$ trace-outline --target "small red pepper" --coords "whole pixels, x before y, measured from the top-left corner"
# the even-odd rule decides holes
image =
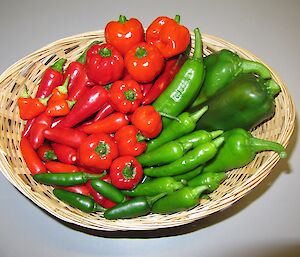
[[[68,164],[62,162],[54,161],[48,161],[50,162],[46,162],[45,167],[46,165],[47,170],[53,173],[68,172],[79,172],[84,170],[79,167],[74,165]]]
[[[26,164],[32,175],[34,175],[40,173],[44,173],[46,172],[46,168],[42,161],[39,157],[36,151],[34,150],[29,141],[26,137],[22,137],[20,143],[20,148],[22,155],[23,158]]]
[[[78,150],[80,164],[88,168],[93,168],[101,171],[105,170],[109,168],[112,162],[118,155],[118,148],[115,142],[108,134],[102,133],[96,133],[98,134],[93,134],[89,136],[83,141]]]
[[[143,176],[143,171],[142,167],[138,161],[132,156],[122,156],[117,158],[112,162],[109,173],[111,178],[112,184],[116,187],[120,189],[124,189],[128,190],[132,189],[142,180]]]
[[[131,120],[132,124],[136,126],[146,138],[155,138],[161,132],[162,128],[162,122],[160,114],[156,111],[154,107],[150,105],[144,105],[146,106],[141,106],[138,108],[136,110],[133,114],[131,118]]]
[[[57,156],[56,156],[52,147],[48,143],[44,143],[44,144],[40,146],[37,150],[37,153],[41,160],[45,162],[54,161],[52,160],[57,160]]]
[[[112,45],[123,55],[132,47],[137,44],[144,41],[144,31],[143,27],[141,23],[138,19],[134,18],[127,19],[124,15],[120,15],[118,21],[110,21],[106,26],[104,31],[106,42]]]
[[[64,83],[61,85],[54,88],[51,94],[51,96],[48,102],[48,106],[49,105],[54,102],[58,100],[64,100],[68,98],[68,86],[70,78],[68,75]]]
[[[164,66],[164,60],[162,55],[158,49],[154,46],[145,42],[142,42],[132,48],[126,53],[124,58],[125,66],[128,72],[132,77],[132,78],[138,82],[144,83],[148,83],[154,80],[157,75],[161,72]]]
[[[46,111],[47,115],[54,117],[63,116],[67,115],[70,111],[76,102],[77,101],[71,101],[63,99],[61,99],[50,103],[47,107]]]
[[[98,112],[94,118],[94,121],[98,121],[106,117],[114,112],[114,110],[111,104],[107,102]]]
[[[82,128],[83,132],[90,134],[103,132],[108,134],[116,132],[118,129],[128,124],[129,123],[129,119],[125,114],[118,112],[114,112],[108,116],[103,119],[84,126]]]
[[[67,145],[56,143],[52,143],[51,145],[58,160],[63,163],[70,164],[75,164],[77,161],[77,150]]]
[[[134,112],[137,107],[140,106],[143,96],[140,85],[134,80],[132,79],[130,80],[119,80],[114,82],[111,87],[108,94],[110,104],[112,105],[113,109],[123,113],[129,113]]]
[[[137,156],[141,154],[146,150],[147,146],[146,139],[141,133],[138,128],[133,125],[126,125],[128,126],[124,126],[118,130],[115,134],[115,139],[117,143],[119,151],[119,155],[122,156],[126,155]]]
[[[190,33],[188,29],[184,26],[179,24],[180,16],[176,15],[175,19],[172,19],[165,16],[161,16],[155,19],[146,30],[146,42],[150,43],[158,48],[162,54],[165,59],[170,58],[179,54],[185,51],[190,43]]]
[[[124,61],[122,56],[111,44],[104,43],[100,45],[98,44],[93,46],[88,50],[86,60],[87,75],[92,81],[99,85],[105,85],[110,83],[116,80],[120,79],[123,73],[124,65]]]

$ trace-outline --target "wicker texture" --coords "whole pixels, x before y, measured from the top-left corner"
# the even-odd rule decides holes
[[[101,213],[86,214],[67,205],[57,200],[52,193],[52,187],[43,185],[35,182],[21,157],[19,146],[21,134],[25,123],[20,119],[17,104],[17,99],[21,93],[24,85],[28,87],[30,94],[34,95],[41,77],[46,68],[51,65],[58,59],[63,57],[68,59],[65,68],[68,63],[77,59],[87,45],[95,40],[104,40],[103,31],[94,31],[62,39],[52,43],[20,60],[5,71],[0,77],[0,121],[1,127],[0,150],[0,168],[5,177],[19,190],[27,197],[40,207],[62,220],[88,228],[111,231],[118,230],[149,230],[177,226],[189,223],[202,218],[228,207],[241,198],[258,184],[268,175],[279,160],[279,156],[273,152],[263,152],[257,155],[254,161],[245,167],[228,172],[228,177],[217,190],[210,195],[212,200],[202,200],[200,205],[191,210],[169,215],[163,215],[151,214],[143,217],[127,220],[118,220],[114,221],[106,220]],[[280,86],[282,91],[276,99],[276,112],[275,116],[252,131],[253,135],[264,139],[277,141],[286,147],[294,128],[295,120],[295,108],[284,84],[273,70],[265,64],[269,68],[274,79]],[[202,34],[205,55],[224,48],[237,52],[243,58],[263,62],[261,60],[249,52],[235,45],[216,37]],[[191,32],[193,44],[195,36]]]

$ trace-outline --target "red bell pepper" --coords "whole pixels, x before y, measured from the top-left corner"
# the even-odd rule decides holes
[[[83,141],[78,150],[79,156],[80,165],[89,168],[97,169],[99,171],[108,170],[113,160],[118,156],[118,148],[115,142],[108,134],[102,133],[96,133],[98,134],[93,134],[89,136]]]
[[[143,176],[143,170],[141,164],[132,156],[123,156],[116,158],[112,163],[109,174],[111,178],[112,184],[116,187],[120,189],[124,189],[128,190],[132,189],[142,180]]]
[[[52,143],[51,145],[58,160],[63,163],[70,164],[75,164],[77,161],[77,150],[67,145],[55,143]]]
[[[26,137],[22,137],[20,143],[20,150],[23,158],[26,164],[32,175],[34,175],[40,173],[44,173],[46,172],[46,168],[44,164],[40,158],[39,157],[36,151],[34,150],[29,141]]]
[[[118,80],[113,83],[108,93],[109,102],[115,110],[116,110],[123,113],[129,113],[134,112],[137,107],[140,106],[143,96],[140,85],[134,80]]]
[[[100,45],[98,44],[93,46],[88,50],[86,60],[87,75],[92,81],[99,85],[105,85],[114,81],[120,79],[123,73],[124,65],[124,61],[122,56],[111,44],[104,43]]]
[[[49,140],[58,143],[67,145],[71,147],[76,148],[80,147],[80,146],[87,136],[85,133],[76,129],[70,128],[58,128],[57,126],[53,128],[50,128],[44,131],[44,136]]]
[[[132,124],[136,126],[141,132],[145,137],[151,138],[155,138],[161,132],[162,128],[162,122],[160,114],[156,111],[154,107],[150,105],[146,105],[144,106],[140,106],[133,114],[131,118],[131,120]]]
[[[102,132],[110,134],[115,132],[120,128],[128,124],[129,123],[129,119],[125,114],[118,112],[114,112],[108,116],[103,119],[84,126],[82,128],[83,132],[90,134],[98,133]]]
[[[164,66],[164,60],[162,55],[158,49],[154,46],[145,42],[143,42],[136,45],[132,48],[126,53],[124,58],[125,66],[128,72],[132,77],[132,78],[138,82],[144,83],[148,83],[154,80],[157,75],[161,72]]]
[[[59,99],[61,100],[57,100],[48,104],[46,111],[47,115],[51,116],[52,117],[64,116],[68,114],[76,102],[77,101],[71,101],[63,99]]]
[[[177,55],[185,51],[190,43],[190,33],[188,29],[184,26],[179,24],[180,16],[176,15],[175,19],[172,19],[165,16],[161,16],[155,19],[146,30],[146,42],[147,42],[155,46],[159,49],[163,56],[163,57],[167,59]]]
[[[107,91],[104,87],[97,85],[95,85],[87,90],[76,103],[69,113],[64,118],[56,127],[65,127],[70,128],[80,123],[99,111],[107,101],[107,95],[108,95]]]
[[[137,156],[141,154],[146,150],[147,146],[146,139],[141,133],[138,128],[133,125],[126,125],[128,126],[124,126],[118,130],[115,134],[115,139],[117,143],[119,151],[119,155],[122,156],[126,155]]]
[[[52,173],[69,172],[78,172],[83,171],[83,169],[77,166],[56,161],[48,161],[50,162],[46,162],[45,165],[48,171],[50,171]]]
[[[110,21],[106,26],[104,31],[106,42],[112,45],[124,56],[129,49],[135,45],[139,43],[144,41],[144,31],[143,27],[141,23],[138,19],[134,18],[127,19],[124,15],[120,15],[118,21]]]
[[[57,156],[55,154],[53,149],[49,143],[44,143],[44,144],[40,146],[37,150],[37,153],[41,160],[45,162],[56,160],[57,160]]]

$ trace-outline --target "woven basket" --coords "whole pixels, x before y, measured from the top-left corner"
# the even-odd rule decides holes
[[[62,39],[52,43],[20,60],[5,71],[0,77],[0,122],[1,126],[0,151],[0,168],[5,177],[20,191],[28,198],[40,207],[58,218],[64,221],[87,228],[106,231],[125,230],[151,230],[161,228],[173,227],[189,223],[221,210],[233,204],[261,182],[270,172],[279,160],[278,154],[271,152],[262,152],[246,167],[228,172],[228,177],[215,192],[210,195],[212,200],[202,200],[198,206],[191,210],[169,215],[152,214],[135,219],[111,221],[105,219],[101,213],[86,214],[59,201],[52,195],[52,186],[45,186],[34,181],[21,156],[19,145],[22,130],[25,123],[20,119],[17,104],[17,100],[25,84],[28,88],[30,94],[34,95],[43,72],[58,59],[63,57],[68,59],[66,64],[77,59],[87,45],[95,40],[104,40],[103,31],[94,31]],[[275,116],[252,131],[253,135],[264,139],[277,141],[286,147],[294,128],[295,120],[295,112],[294,105],[285,86],[276,73],[269,66],[273,79],[281,86],[281,92],[276,99],[276,112]],[[216,37],[202,34],[204,46],[203,50],[205,55],[224,48],[237,52],[243,58],[262,62],[261,60],[249,52],[235,45]],[[194,42],[194,34],[191,32],[192,46]]]

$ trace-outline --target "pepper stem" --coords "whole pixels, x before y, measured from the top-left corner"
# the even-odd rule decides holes
[[[178,117],[171,115],[168,114],[163,112],[159,112],[159,114],[163,117],[168,118],[172,120],[177,120],[175,121],[180,122],[180,119]]]
[[[209,133],[212,139],[217,137],[224,133],[224,131],[222,130],[218,130],[210,132]]]
[[[75,105],[76,101],[76,100],[69,101],[71,100],[66,100],[69,108],[70,109]]]
[[[100,141],[96,148],[94,149],[97,154],[101,157],[104,157],[110,153],[110,148],[108,144],[103,141]]]
[[[58,91],[62,94],[67,94],[68,92],[68,86],[70,78],[70,75],[68,75],[65,81],[62,85],[57,87]]]
[[[224,137],[219,137],[215,139],[211,142],[215,145],[216,148],[220,147],[223,143],[224,141]]]
[[[208,109],[208,106],[205,106],[203,107],[199,110],[191,114],[191,119],[196,122],[202,117],[200,116],[203,116]]]
[[[143,133],[139,132],[136,134],[137,143],[138,142],[142,142],[146,140],[149,140],[149,138],[148,138],[141,134]]]
[[[136,169],[133,165],[132,167],[132,164],[128,164],[130,165],[125,165],[125,166],[122,171],[122,174],[125,179],[131,179],[135,178],[136,174]]]
[[[102,47],[99,51],[99,55],[100,53],[101,57],[105,58],[110,57],[112,56],[112,52],[109,48],[105,47],[103,49]]]
[[[197,187],[196,187],[191,190],[191,192],[192,198],[197,199],[195,198],[200,198],[200,195],[209,188],[207,185],[202,185]]]
[[[272,79],[271,79],[269,80],[265,83],[265,84],[268,94],[272,96],[274,98],[281,90],[280,86]]]
[[[274,151],[278,153],[281,159],[282,158],[286,158],[287,154],[285,151],[285,148],[280,144],[276,142],[266,140],[253,137],[249,139],[250,143],[250,144],[255,152],[257,153],[263,151]]]
[[[252,60],[240,59],[242,60],[241,63],[242,72],[245,73],[254,73],[258,75],[262,78],[264,79],[268,79],[272,77],[271,76],[269,69],[266,66],[259,62],[251,61]]]
[[[65,58],[61,58],[58,60],[51,66],[49,67],[52,68],[52,69],[57,71],[61,73],[62,73],[63,67],[66,61],[66,60]]]
[[[88,181],[89,180],[98,179],[103,177],[108,174],[106,172],[105,170],[104,172],[103,172],[100,174],[94,174],[88,173],[84,173],[84,180]]]
[[[30,97],[27,86],[25,85],[22,93],[20,97],[23,98],[29,98]]]
[[[202,60],[202,54],[203,48],[202,39],[201,35],[200,30],[201,29],[198,28],[194,29],[195,41],[194,47],[194,51],[192,59],[197,59]]]
[[[98,211],[102,212],[106,211],[106,208],[105,208],[99,204],[95,202],[93,208],[93,212],[98,212]]]
[[[48,97],[44,98],[38,98],[38,99],[43,105],[47,106],[47,104],[52,95],[51,93]]]
[[[53,150],[49,150],[45,152],[44,155],[43,155],[46,160],[57,160],[57,157]]]
[[[80,63],[85,64],[86,60],[86,55],[88,50],[94,45],[102,43],[102,41],[101,41],[95,40],[97,41],[94,41],[90,44],[88,46],[76,61]]]
[[[180,22],[180,15],[176,15],[174,19],[179,25]]]
[[[146,49],[141,47],[137,47],[136,50],[135,56],[140,59],[146,57],[147,55],[147,51]]]
[[[136,100],[136,92],[134,90],[130,89],[124,92],[124,94],[126,99],[132,102]]]
[[[119,16],[119,21],[118,19],[119,23],[124,24],[127,20],[126,16],[122,15]]]
[[[154,196],[146,197],[147,202],[149,206],[151,206],[158,200],[166,195],[166,193],[162,193]]]

